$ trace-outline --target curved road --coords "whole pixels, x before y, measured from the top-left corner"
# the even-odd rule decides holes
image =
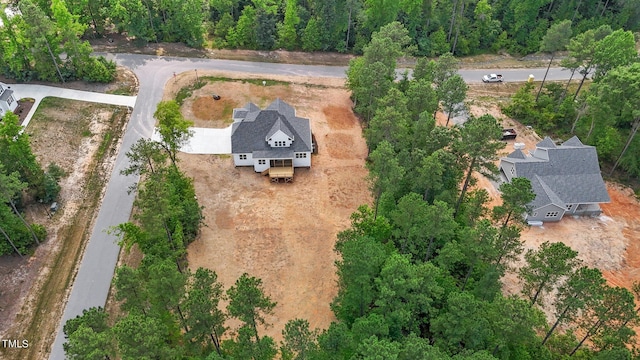
[[[127,189],[139,179],[135,176],[124,176],[119,173],[127,164],[126,153],[139,138],[151,138],[155,122],[153,114],[157,105],[161,100],[165,84],[175,73],[198,70],[212,70],[270,75],[286,75],[316,77],[330,77],[341,78],[345,77],[346,67],[281,64],[223,60],[180,58],[128,54],[105,54],[109,58],[115,60],[118,64],[129,68],[137,75],[140,85],[136,103],[123,137],[122,143],[90,238],[84,254],[59,326],[49,360],[62,360],[66,358],[63,349],[64,335],[61,329],[67,320],[81,314],[84,309],[105,305],[120,248],[117,244],[115,236],[106,233],[106,229],[129,220],[135,194],[128,194]],[[483,75],[489,72],[503,74],[506,81],[526,81],[529,75],[533,74],[537,80],[542,78],[546,69],[522,69],[460,70],[459,72],[468,83],[479,83]],[[553,67],[549,73],[547,80],[567,80],[571,72]]]

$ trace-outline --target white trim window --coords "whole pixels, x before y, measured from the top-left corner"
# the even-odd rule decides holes
[[[307,153],[295,153],[295,158],[307,158]]]
[[[245,154],[240,154],[239,156],[239,160],[247,160],[247,155]]]
[[[7,99],[7,104],[10,105],[14,102],[12,101],[14,101],[12,96],[9,96]]]
[[[552,212],[547,212],[545,216],[545,218],[553,218],[558,216],[559,215],[559,211],[550,211]]]
[[[261,165],[266,165],[266,160],[264,159],[260,159],[259,161],[258,159],[258,164]]]

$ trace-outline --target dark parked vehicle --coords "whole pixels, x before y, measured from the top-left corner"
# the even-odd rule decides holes
[[[220,96],[216,94],[212,94],[213,99],[216,100],[220,100],[221,98]]]
[[[512,140],[516,138],[517,136],[515,129],[509,128],[507,129],[503,129],[502,138],[502,140]]]

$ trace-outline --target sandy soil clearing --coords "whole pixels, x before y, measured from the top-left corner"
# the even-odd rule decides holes
[[[206,267],[216,271],[220,280],[228,289],[243,272],[262,279],[267,295],[278,303],[273,314],[266,321],[274,326],[261,330],[262,334],[272,336],[279,342],[285,323],[293,318],[306,318],[313,328],[326,328],[334,318],[329,306],[337,291],[333,248],[337,233],[349,226],[349,216],[359,205],[372,202],[365,179],[367,173],[364,166],[367,150],[360,124],[352,112],[348,92],[334,79],[281,78],[277,80],[292,82],[288,85],[260,86],[239,82],[213,82],[195,91],[192,97],[183,103],[183,113],[198,126],[222,126],[224,109],[231,104],[240,107],[250,100],[263,108],[278,96],[296,108],[297,115],[311,119],[312,130],[317,140],[319,153],[313,156],[311,169],[296,169],[294,183],[274,184],[250,168],[235,168],[231,156],[180,154],[181,168],[194,179],[199,202],[204,206],[205,220],[201,235],[188,247],[188,260],[191,268]],[[171,98],[181,86],[190,83],[194,80],[183,73],[166,91],[165,99]],[[224,101],[208,101],[211,92],[219,93]],[[200,107],[206,101],[209,114]],[[303,84],[312,80],[316,85],[311,87]]]

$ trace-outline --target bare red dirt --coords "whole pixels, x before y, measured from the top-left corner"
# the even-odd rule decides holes
[[[306,318],[313,328],[326,328],[334,318],[329,306],[337,291],[335,268],[336,255],[333,250],[337,233],[350,225],[349,216],[362,204],[371,203],[364,166],[367,150],[359,122],[352,112],[348,93],[342,86],[342,80],[326,79],[277,78],[282,81],[291,81],[289,85],[260,86],[239,82],[213,83],[195,91],[183,104],[183,114],[199,126],[229,110],[213,108],[223,106],[221,101],[200,100],[216,88],[220,96],[231,104],[241,106],[251,101],[264,108],[278,96],[295,108],[298,116],[309,118],[319,149],[318,154],[312,156],[312,167],[308,169],[296,169],[293,183],[274,184],[266,177],[254,172],[252,168],[235,168],[231,156],[180,154],[181,168],[194,179],[199,202],[204,206],[205,220],[201,235],[187,248],[190,268],[206,267],[216,271],[220,280],[227,289],[244,271],[263,280],[266,294],[278,303],[272,316],[266,318],[273,326],[260,330],[261,334],[271,336],[279,342],[285,323],[295,318]],[[166,99],[178,90],[181,82],[187,84],[193,80],[179,77],[178,82],[167,91]],[[209,108],[208,112],[196,108],[202,103]],[[316,83],[312,88],[303,84],[308,81]],[[230,322],[232,328],[237,324]]]

